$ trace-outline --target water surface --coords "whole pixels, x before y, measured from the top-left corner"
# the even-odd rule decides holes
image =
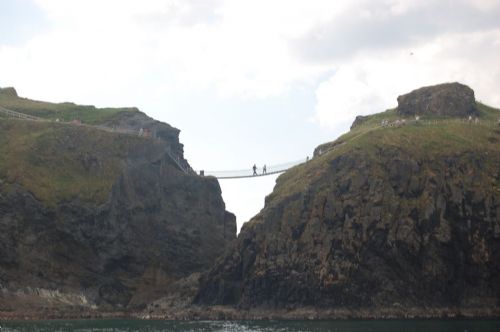
[[[243,321],[225,322],[221,321],[199,322],[116,320],[84,320],[62,321],[18,322],[0,322],[2,332],[57,332],[61,331],[80,332],[128,332],[143,331],[158,332],[162,331],[203,332],[233,331],[238,332],[269,332],[273,331],[282,332],[365,332],[480,332],[500,332],[500,321],[487,320],[475,321],[455,321],[433,320],[429,321],[419,320],[393,321],[306,321]]]

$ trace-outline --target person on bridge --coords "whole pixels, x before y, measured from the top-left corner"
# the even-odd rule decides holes
[[[257,167],[255,163],[253,166],[253,174],[254,176],[257,175]]]
[[[267,174],[267,168],[265,164],[264,163],[262,174],[264,174],[262,175]]]

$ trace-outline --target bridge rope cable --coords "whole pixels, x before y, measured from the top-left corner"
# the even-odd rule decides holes
[[[256,168],[256,174],[254,174],[253,165],[246,169],[236,170],[210,171],[204,171],[204,176],[213,176],[219,179],[227,179],[248,178],[264,176],[281,173],[295,166],[303,163],[307,161],[307,158],[303,158],[301,159],[284,163],[272,165],[266,165],[266,170],[264,173],[263,164]]]

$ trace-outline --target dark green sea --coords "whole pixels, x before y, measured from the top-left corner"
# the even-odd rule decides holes
[[[269,332],[273,331],[284,332],[304,332],[308,331],[317,332],[331,331],[336,332],[439,332],[500,332],[500,321],[443,321],[435,320],[429,321],[417,320],[395,321],[233,321],[229,322],[225,321],[189,322],[120,320],[86,320],[76,321],[51,321],[29,322],[0,322],[2,332],[36,332],[40,331],[49,332],[63,331],[82,332],[105,332],[160,331],[212,332],[219,331],[254,332]]]

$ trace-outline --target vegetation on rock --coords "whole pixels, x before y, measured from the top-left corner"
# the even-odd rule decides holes
[[[213,178],[205,178],[183,172],[171,158],[172,151],[183,163],[183,146],[179,142],[179,130],[149,117],[135,109],[99,109],[67,103],[53,104],[19,98],[13,89],[1,89],[0,106],[46,119],[41,121],[0,118],[0,197],[0,317],[10,314],[42,316],[48,312],[53,317],[82,313],[115,312],[140,308],[159,297],[176,281],[210,267],[236,235],[235,216],[226,211],[218,182]],[[78,125],[62,122],[76,118],[87,124]]]
[[[66,121],[79,120],[83,123],[90,124],[99,124],[110,121],[124,113],[134,113],[140,111],[136,108],[97,108],[94,106],[84,106],[68,102],[62,103],[53,103],[33,100],[19,97],[14,88],[5,88],[0,90],[0,106],[22,113],[35,116],[49,120],[55,120]]]
[[[313,159],[288,171],[279,177],[272,193],[266,199],[265,208],[243,227],[233,248],[204,276],[196,301],[202,304],[224,304],[244,308],[268,307],[290,309],[312,306],[316,308],[343,308],[351,310],[351,317],[368,308],[374,317],[404,314],[403,308],[418,308],[419,315],[426,316],[424,308],[437,308],[438,312],[477,309],[477,315],[487,315],[500,304],[500,128],[491,120],[500,118],[500,110],[478,104],[479,119],[476,123],[454,113],[440,112],[422,115],[417,122],[413,116],[404,120],[396,109],[364,118],[361,123],[335,141],[318,147]]]
[[[144,148],[149,145],[157,143],[144,138],[128,135],[111,133],[90,127],[74,126],[50,122],[23,121],[6,119],[0,121],[0,153],[3,157],[0,161],[0,179],[3,189],[7,191],[9,186],[18,185],[30,192],[40,201],[53,207],[59,202],[76,199],[89,203],[102,204],[108,199],[112,185],[123,166],[123,162],[132,150]]]

